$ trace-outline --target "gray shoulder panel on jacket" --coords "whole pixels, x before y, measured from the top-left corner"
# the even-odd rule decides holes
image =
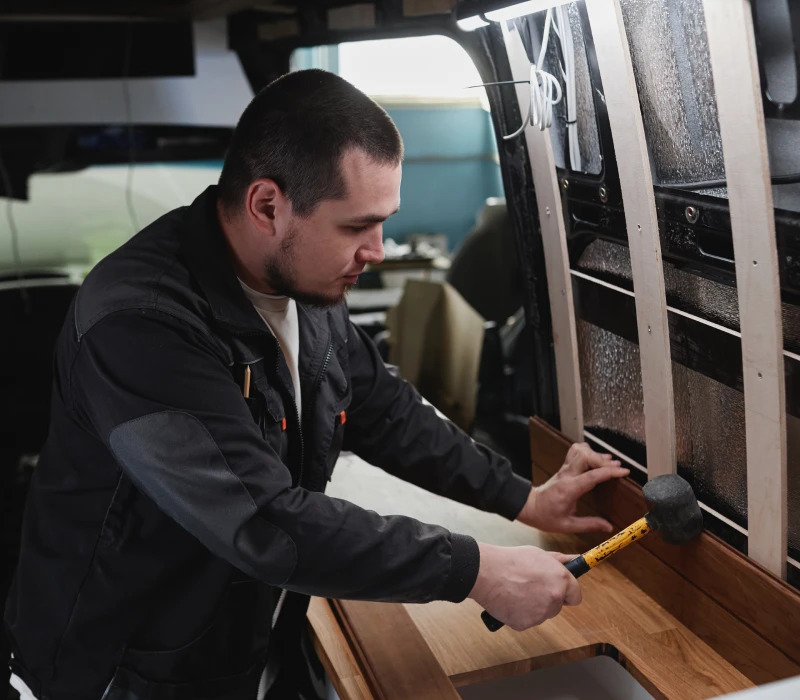
[[[216,442],[200,420],[191,414],[179,411],[161,411],[128,421],[114,428],[109,435],[109,445],[116,459],[135,484],[157,504],[159,508],[197,538],[216,555],[229,561],[249,575],[274,585],[280,585],[288,579],[296,566],[297,558],[295,543],[287,534],[259,516],[257,507],[252,497],[237,475],[233,472]]]

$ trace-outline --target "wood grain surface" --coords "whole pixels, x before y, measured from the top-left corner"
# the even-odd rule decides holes
[[[564,609],[560,615],[538,627],[519,633],[505,628],[496,633],[487,632],[480,619],[480,607],[471,601],[456,605],[440,602],[406,608],[444,670],[456,686],[468,685],[597,655],[605,648],[612,648],[627,668],[656,697],[685,700],[708,698],[750,687],[754,684],[614,567],[601,565],[581,579],[583,601],[580,606]],[[552,548],[574,552],[580,543],[575,536],[552,538]]]
[[[311,628],[314,647],[335,689],[341,700],[373,700],[374,696],[365,679],[365,675],[359,665],[350,643],[334,613],[330,602],[324,599],[312,598],[307,615]]]
[[[402,605],[355,601],[336,601],[339,617],[349,632],[357,654],[361,659],[361,666],[368,668],[369,682],[376,700],[459,700],[459,695],[412,620]]]
[[[704,533],[695,542],[679,547],[667,545],[657,535],[645,537],[638,546],[629,548],[609,561],[656,601],[662,605],[744,674],[759,684],[800,674],[800,593],[712,534]],[[585,511],[602,515],[621,528],[638,518],[647,510],[640,487],[630,480],[620,480],[597,488],[583,499]],[[571,443],[541,419],[531,419],[531,450],[535,483],[542,483],[560,467]]]
[[[591,571],[580,580],[584,602],[536,628],[520,634],[506,628],[493,635],[482,626],[479,607],[470,601],[458,605],[442,602],[420,605],[339,602],[320,615],[315,600],[309,615],[326,668],[343,676],[334,684],[343,700],[398,700],[408,698],[455,700],[458,687],[602,654],[616,658],[657,698],[694,699],[709,698],[800,673],[800,666],[779,649],[768,633],[780,630],[785,637],[796,625],[796,592],[782,598],[787,586],[717,540],[704,535],[700,543],[701,555],[710,548],[702,563],[692,562],[691,548],[668,548],[667,556],[657,535],[651,535]],[[476,529],[468,533],[481,538],[480,531],[494,544],[531,544],[569,553],[581,552],[598,542],[603,536],[548,535],[416,490],[382,473],[375,478],[370,494],[357,492],[368,482],[369,466],[351,464],[351,494],[365,506],[372,504],[384,511],[400,507],[417,516],[445,516],[444,525],[459,530],[473,522]],[[621,527],[641,516],[646,509],[638,486],[631,482],[600,488],[580,506],[583,513],[601,512]],[[534,419],[531,426],[534,478],[539,483],[560,466],[570,442],[547,425]],[[699,579],[704,588],[675,569],[682,565],[687,572],[707,562],[712,568],[723,591],[747,590],[732,610],[713,596],[714,584]],[[742,620],[743,615],[759,619],[758,629]],[[342,486],[335,490],[336,496],[347,496]],[[752,608],[745,611],[736,609],[739,604]]]

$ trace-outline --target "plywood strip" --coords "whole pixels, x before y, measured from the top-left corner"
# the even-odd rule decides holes
[[[647,550],[667,566],[654,567],[644,561],[626,568],[624,572],[671,613],[750,678],[759,683],[800,674],[800,592],[776,577],[713,535],[704,533],[697,541],[681,547],[667,545],[657,536],[646,537],[636,546]],[[601,485],[585,496],[581,503],[622,528],[642,515],[646,508],[640,487],[627,478]],[[534,463],[534,483],[542,483],[559,469],[570,446],[570,440],[539,419],[531,419],[531,452]],[[632,547],[610,560],[613,566],[637,556]],[[677,579],[671,584],[665,585],[670,570],[693,585],[687,589]],[[741,621],[742,627],[738,629],[730,621],[731,616]],[[692,587],[703,595],[692,594]]]
[[[569,262],[564,221],[557,176],[549,132],[528,125],[524,131],[531,167],[542,235],[552,321],[561,428],[565,435],[576,442],[583,440],[583,418],[572,285],[569,275]],[[506,22],[500,22],[504,32],[506,48],[514,80],[528,80],[530,76],[530,64],[520,37],[516,29],[509,30]],[[527,115],[530,91],[528,84],[517,84],[516,89],[521,115]]]
[[[666,302],[657,217],[649,157],[626,33],[618,0],[588,0],[586,4],[613,138],[626,221],[636,302],[637,322],[641,360],[648,473],[651,478],[666,473],[672,473],[676,470],[674,404]]]
[[[704,0],[711,63],[717,101],[730,208],[739,303],[742,344],[747,453],[748,521],[748,553],[752,558],[777,575],[785,577],[787,549],[787,489],[785,392],[780,297],[774,216],[764,119],[750,3],[746,0]]]

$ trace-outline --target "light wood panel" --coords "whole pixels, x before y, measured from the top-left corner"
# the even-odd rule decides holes
[[[458,605],[440,602],[406,608],[447,675],[459,687],[600,654],[604,649],[619,655],[625,665],[657,697],[685,700],[699,700],[754,686],[751,682],[613,566],[600,565],[579,580],[584,599],[580,606],[564,608],[560,615],[538,627],[520,633],[505,628],[493,635],[484,628],[479,616],[480,608],[470,600]],[[571,552],[578,551],[582,541],[573,536],[554,536],[549,539],[548,548]]]
[[[746,0],[704,0],[707,30],[723,148],[734,248],[742,345],[747,454],[748,522],[748,554],[775,574],[785,578],[787,553],[787,499],[785,388],[780,298],[773,202],[758,66],[750,3]]]
[[[531,167],[542,237],[551,313],[561,430],[574,441],[583,441],[583,413],[580,382],[573,297],[562,205],[549,131],[543,131],[528,125],[524,132]],[[517,29],[509,29],[506,22],[501,22],[513,80],[528,80],[530,76],[530,64]],[[515,85],[521,115],[527,115],[530,96],[529,84]]]
[[[760,684],[800,674],[800,593],[713,535],[705,533],[692,543],[679,547],[667,545],[657,535],[648,537],[609,560],[611,565],[622,570],[634,582],[746,675]],[[588,514],[600,514],[620,528],[641,516],[647,509],[639,486],[628,478],[601,485],[585,496],[582,503]],[[571,442],[541,419],[531,419],[531,450],[535,483],[542,483],[560,468]],[[649,552],[652,558],[643,555]]]
[[[674,473],[676,469],[674,403],[666,303],[658,226],[649,157],[626,33],[618,0],[588,0],[586,4],[612,133],[625,214],[635,294],[643,389],[648,472],[650,478],[667,473]]]

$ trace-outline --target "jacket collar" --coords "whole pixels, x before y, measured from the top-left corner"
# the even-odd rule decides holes
[[[246,298],[233,269],[228,248],[216,214],[217,186],[209,186],[189,207],[189,224],[184,232],[182,243],[182,251],[191,272],[200,286],[216,321],[235,334],[257,333],[271,335],[250,301]],[[305,379],[315,378],[322,364],[327,345],[331,337],[327,322],[327,311],[298,304],[298,319],[300,330],[300,374]]]

